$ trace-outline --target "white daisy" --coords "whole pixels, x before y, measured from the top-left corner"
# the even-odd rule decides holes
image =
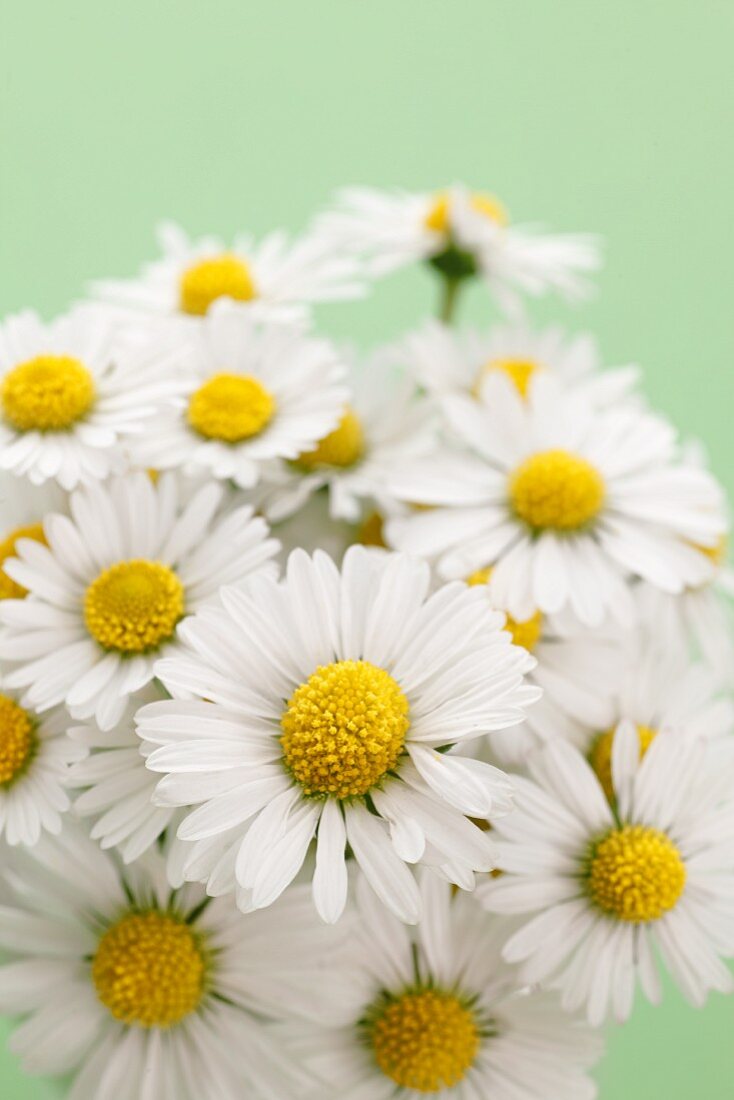
[[[481,887],[482,900],[493,912],[535,914],[507,942],[503,954],[510,962],[521,962],[523,979],[561,988],[564,1006],[572,1011],[584,1006],[591,1023],[599,1024],[610,1015],[622,1022],[630,1015],[637,979],[646,996],[656,1004],[662,991],[655,958],[657,952],[690,1002],[702,1005],[709,989],[732,992],[734,979],[720,956],[734,953],[734,867],[731,856],[731,838],[734,825],[733,767],[707,768],[703,741],[673,733],[656,738],[640,762],[639,739],[632,723],[621,723],[613,740],[612,765],[614,796],[613,809],[589,764],[571,745],[558,740],[546,746],[530,762],[531,779],[516,777],[517,807],[512,815],[492,822],[500,843],[502,875]]]
[[[257,244],[249,234],[238,235],[230,246],[211,235],[194,241],[176,224],[164,223],[157,232],[162,258],[145,265],[137,278],[98,281],[90,288],[96,297],[124,310],[130,320],[139,326],[145,322],[183,336],[190,334],[215,301],[228,298],[250,314],[284,320],[303,319],[310,303],[351,298],[361,295],[362,289],[355,260],[347,256],[336,256],[320,241],[309,235],[290,243],[283,232],[274,232]]]
[[[449,424],[468,449],[440,454],[393,473],[388,489],[409,502],[432,506],[429,511],[393,519],[387,526],[388,543],[434,560],[442,577],[461,577],[492,564],[492,598],[518,620],[528,619],[535,611],[554,614],[569,606],[583,623],[595,627],[608,615],[629,622],[635,610],[627,578],[638,576],[673,594],[704,580],[711,566],[697,547],[716,545],[725,527],[722,491],[708,472],[678,462],[675,430],[666,422],[625,402],[602,409],[543,374],[533,379],[525,399],[507,378],[496,372],[485,378],[477,401],[460,395],[447,396],[443,402]]]
[[[146,473],[139,472],[75,491],[70,498],[71,518],[55,514],[44,519],[45,546],[26,538],[16,545],[17,558],[5,561],[5,572],[31,593],[23,600],[0,600],[0,658],[17,664],[4,678],[10,688],[27,688],[23,702],[41,711],[64,701],[75,718],[95,717],[102,730],[111,729],[122,715],[127,697],[151,681],[155,661],[160,654],[176,649],[175,630],[180,619],[215,599],[220,585],[238,583],[255,571],[276,569],[268,560],[277,550],[277,542],[267,538],[268,526],[247,507],[225,508],[223,487],[208,482],[184,500],[184,489],[173,474],[162,475],[156,485]]]
[[[8,318],[0,328],[0,467],[37,485],[51,480],[68,490],[125,468],[125,444],[158,414],[169,396],[168,372],[173,360],[170,350],[164,353],[155,341],[144,350],[121,352],[115,341],[115,327],[97,311],[81,308],[46,325],[31,311]]]
[[[517,290],[534,296],[554,289],[572,300],[588,293],[587,277],[600,267],[597,240],[587,235],[549,235],[509,225],[507,211],[493,195],[470,192],[458,185],[437,193],[416,194],[365,188],[351,188],[338,193],[336,208],[317,219],[316,233],[335,250],[365,255],[375,276],[421,260],[427,261],[454,287],[464,280],[476,276],[486,281],[501,304],[508,309],[517,307]],[[451,299],[446,301],[446,320],[451,309]]]
[[[353,400],[344,410],[336,428],[319,441],[315,447],[301,454],[296,462],[270,467],[265,474],[259,499],[264,513],[273,524],[299,510],[312,494],[325,487],[328,491],[331,517],[357,524],[375,510],[386,515],[396,510],[396,500],[388,491],[387,483],[392,471],[431,452],[435,445],[435,427],[432,413],[426,401],[416,395],[415,387],[409,379],[400,380],[379,356],[352,375]]]
[[[48,513],[67,511],[67,494],[54,482],[47,482],[40,486],[31,485],[26,479],[3,473],[0,477],[0,513],[2,517],[0,528],[0,600],[10,598],[23,598],[27,593],[26,589],[14,581],[4,570],[4,562],[15,555],[17,541],[22,538],[29,538],[44,544],[43,519]]]
[[[315,446],[318,440],[336,428],[349,393],[343,383],[345,372],[329,342],[305,337],[299,327],[257,323],[227,302],[214,307],[188,342],[189,371],[179,381],[174,405],[157,419],[156,430],[142,438],[134,454],[139,464],[157,469],[177,468],[192,476],[204,474],[220,479],[229,479],[242,488],[250,488],[258,481],[263,464],[279,459],[292,461]]]
[[[345,966],[352,985],[352,1001],[345,1003],[340,1028],[296,1027],[296,1049],[302,1049],[305,1063],[321,1076],[326,1094],[344,1100],[416,1100],[428,1094],[449,1100],[591,1100],[598,1090],[585,1072],[601,1054],[602,1042],[582,1021],[562,1011],[556,994],[521,988],[515,969],[503,962],[500,951],[508,930],[504,921],[489,917],[470,894],[452,895],[450,886],[427,873],[420,883],[426,917],[413,933],[378,904],[368,890],[360,889],[360,920],[353,934],[353,960]]]
[[[80,830],[66,828],[58,838],[44,838],[26,859],[11,861],[5,873],[15,899],[0,907],[0,944],[12,959],[0,968],[0,1011],[25,1016],[10,1039],[10,1049],[21,1058],[24,1069],[31,1074],[73,1074],[67,1100],[200,1100],[204,1097],[235,1100],[245,1094],[262,1100],[301,1095],[309,1080],[298,1068],[287,1062],[262,1021],[310,1013],[308,989],[316,986],[335,931],[309,922],[310,904],[298,887],[268,913],[243,916],[233,907],[207,898],[199,886],[172,891],[166,881],[162,856],[153,853],[124,872],[117,861],[99,850]]]
[[[160,747],[147,758],[151,770],[166,773],[155,796],[161,805],[199,804],[178,828],[178,837],[192,843],[185,875],[207,881],[210,893],[236,890],[238,904],[244,909],[267,907],[289,885],[317,834],[313,890],[316,907],[326,921],[338,920],[347,897],[346,844],[380,897],[400,918],[412,923],[420,918],[420,896],[408,863],[429,862],[455,883],[473,885],[473,872],[493,867],[492,842],[465,815],[501,814],[510,808],[510,790],[503,772],[481,762],[447,755],[439,749],[522,720],[525,707],[540,694],[522,681],[534,660],[501,631],[502,616],[491,614],[481,592],[452,584],[429,596],[429,568],[418,560],[351,547],[340,571],[324,553],[292,552],[283,583],[259,577],[240,589],[223,588],[220,607],[207,608],[179,628],[190,653],[159,662],[155,671],[174,698],[142,708],[137,717],[140,736]]]
[[[455,392],[476,396],[486,375],[492,372],[502,372],[513,382],[521,395],[526,395],[530,381],[536,374],[547,371],[561,382],[580,388],[597,404],[605,404],[629,395],[640,374],[634,365],[602,371],[600,353],[596,342],[590,334],[584,333],[572,337],[557,326],[535,329],[528,322],[495,326],[485,331],[474,329],[456,330],[432,318],[395,345],[389,356],[396,366],[405,368],[418,385],[434,398]]]

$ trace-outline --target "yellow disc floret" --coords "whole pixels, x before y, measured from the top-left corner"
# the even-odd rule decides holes
[[[386,671],[363,660],[347,660],[320,667],[294,691],[281,718],[283,757],[286,767],[307,795],[328,796],[344,799],[363,795],[378,784],[396,763],[402,751],[409,726],[408,701],[397,683]]]
[[[597,469],[585,459],[561,449],[553,449],[531,455],[512,474],[509,481],[510,503],[516,515],[536,531],[547,529],[566,532],[579,530],[594,520],[603,506],[605,495],[605,484]]]
[[[103,648],[127,654],[141,653],[153,650],[172,636],[177,623],[184,613],[184,589],[177,575],[167,566],[159,562],[143,560],[117,562],[102,572],[88,587],[84,599],[84,618],[88,631]]]
[[[83,418],[93,405],[95,398],[95,387],[92,375],[80,361],[72,357],[46,354],[21,363],[10,370],[3,379],[0,394],[3,417],[14,429],[21,432],[32,431],[49,432],[64,431]]]
[[[101,938],[92,962],[92,978],[98,998],[114,1018],[127,1025],[166,1028],[178,1023],[197,1008],[204,994],[206,974],[206,954],[201,938],[183,920],[172,914],[155,910],[128,913],[108,929]]]
[[[435,197],[424,220],[425,228],[441,234],[450,233],[451,223],[450,195],[445,192],[439,192]],[[477,212],[496,224],[504,226],[508,224],[509,219],[506,210],[501,202],[493,195],[481,192],[476,192],[471,194],[469,201],[472,208]]]
[[[368,1025],[368,1032],[377,1064],[382,1072],[400,1087],[427,1094],[435,1093],[451,1088],[461,1082],[475,1061],[480,1045],[480,1031],[474,1014],[457,996],[434,989],[416,989],[395,997],[385,997],[385,1003],[376,1010]]]
[[[218,373],[210,378],[191,395],[187,415],[188,422],[197,433],[207,439],[219,440],[229,444],[239,443],[260,433],[272,419],[276,406],[275,398],[255,377],[223,373]]]
[[[204,316],[215,301],[221,298],[227,298],[242,302],[251,301],[256,295],[256,288],[250,271],[246,263],[235,255],[223,254],[201,260],[191,265],[183,274],[180,281],[180,307],[183,312],[197,316]]]
[[[642,923],[656,920],[675,907],[683,892],[686,881],[686,867],[678,849],[666,834],[648,826],[627,824],[608,833],[593,847],[588,872],[588,889],[591,899],[604,913],[621,921],[632,923]]]
[[[11,698],[4,694],[0,694],[0,787],[7,788],[24,772],[31,761],[37,748],[37,739],[35,723],[31,716]]]
[[[7,559],[16,555],[16,544],[20,539],[27,538],[46,545],[46,540],[42,524],[38,523],[16,528],[0,542],[0,600],[10,598],[24,598],[27,594],[27,589],[12,579],[4,570],[4,564]]]
[[[384,536],[384,522],[383,518],[379,512],[373,511],[363,521],[358,530],[356,541],[360,544],[366,546],[373,546],[383,548],[387,548]]]
[[[611,760],[616,727],[604,732],[598,736],[593,745],[589,756],[589,760],[610,803],[614,800]],[[658,731],[642,724],[636,724],[639,740],[639,759],[642,760]]]
[[[514,644],[532,650],[541,639],[543,628],[543,615],[539,611],[526,620],[518,621],[506,613],[505,630],[510,633]],[[476,571],[466,578],[466,583],[470,586],[484,585],[488,583],[493,569],[488,567]]]
[[[364,431],[357,415],[352,409],[347,409],[336,428],[326,436],[310,451],[301,454],[297,461],[301,466],[311,469],[322,466],[332,466],[344,468],[354,465],[363,455],[365,447]]]
[[[521,396],[526,397],[531,381],[537,372],[543,369],[541,364],[530,359],[510,358],[498,358],[489,361],[482,366],[472,390],[473,396],[479,396],[482,384],[488,375],[499,372],[505,374],[514,385]]]

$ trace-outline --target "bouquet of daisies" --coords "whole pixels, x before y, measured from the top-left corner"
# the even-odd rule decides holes
[[[515,227],[496,198],[457,186],[433,195],[347,189],[295,243],[284,237],[190,240],[173,225],[160,231],[161,256],[132,279],[94,283],[87,299],[47,325],[29,311],[5,319],[0,334],[0,1012],[18,1018],[10,1043],[28,1073],[62,1077],[69,1100],[418,1100],[588,1100],[597,1094],[589,1072],[602,1050],[601,1026],[628,1018],[637,991],[656,1003],[665,969],[693,1004],[734,987],[725,959],[734,954],[734,669],[724,497],[699,448],[648,407],[633,366],[602,369],[593,339],[530,324],[524,303],[541,294],[582,297],[599,262],[596,240]],[[360,296],[372,280],[411,263],[428,264],[438,281],[440,314],[364,360],[315,332],[312,303]],[[483,285],[493,304],[486,330],[456,327],[462,293],[470,283]]]

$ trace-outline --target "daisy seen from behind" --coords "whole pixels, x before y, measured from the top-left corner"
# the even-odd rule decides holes
[[[734,819],[731,753],[726,767],[707,767],[703,742],[674,733],[656,737],[641,761],[638,734],[632,723],[622,723],[615,733],[612,754],[613,801],[611,805],[590,765],[572,746],[556,740],[529,760],[530,780],[515,776],[517,803],[513,817],[492,822],[499,842],[502,876],[480,887],[482,902],[495,913],[528,914],[528,921],[508,939],[503,951],[505,959],[522,965],[522,979],[560,989],[566,1010],[584,1009],[591,1023],[598,1026],[609,1017],[623,1023],[631,1012],[637,982],[653,1004],[662,997],[657,955],[690,1002],[701,1007],[709,991],[732,992],[733,979],[722,958],[734,952],[734,868],[731,857],[731,832]]]
[[[155,796],[160,805],[198,805],[178,827],[178,838],[189,843],[191,853],[183,868],[186,877],[206,881],[210,893],[234,892],[242,909],[267,907],[292,882],[316,836],[313,894],[317,910],[327,922],[339,919],[347,899],[346,844],[380,898],[400,919],[415,923],[421,915],[420,895],[409,864],[431,863],[449,880],[472,888],[474,872],[493,867],[493,843],[469,818],[508,812],[512,792],[503,772],[484,763],[452,756],[441,750],[486,731],[519,722],[539,692],[522,681],[534,660],[501,630],[502,616],[491,614],[481,593],[453,584],[429,596],[430,570],[418,560],[350,547],[340,571],[324,553],[292,552],[283,583],[254,577],[245,588],[221,590],[221,607],[209,607],[179,628],[188,651],[156,665],[156,673],[174,699],[149,705],[138,713],[138,730],[143,739],[159,747],[147,757],[148,768],[164,774]]]
[[[122,716],[127,698],[152,680],[155,660],[176,645],[176,627],[180,621],[217,596],[220,585],[237,583],[257,570],[275,571],[270,559],[278,551],[264,520],[254,517],[251,506],[230,506],[223,486],[209,482],[193,488],[174,474],[164,474],[155,482],[144,472],[137,472],[78,490],[70,496],[70,516],[53,514],[44,518],[45,545],[26,539],[16,543],[16,558],[5,561],[5,571],[30,594],[24,599],[0,601],[0,657],[15,665],[4,677],[8,687],[26,690],[22,700],[41,712],[63,701],[76,719],[93,716],[102,729],[111,729]]]

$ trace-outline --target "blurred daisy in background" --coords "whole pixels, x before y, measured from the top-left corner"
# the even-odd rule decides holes
[[[428,861],[458,885],[495,865],[491,840],[467,818],[499,815],[511,809],[511,789],[503,772],[481,761],[446,755],[447,746],[520,721],[540,693],[522,680],[534,663],[528,652],[513,646],[480,591],[452,584],[429,596],[430,574],[426,564],[400,555],[378,555],[356,546],[347,550],[341,572],[325,554],[292,553],[283,583],[256,577],[243,589],[223,588],[220,607],[207,608],[179,629],[188,651],[157,664],[155,672],[174,699],[143,707],[137,718],[140,736],[159,747],[147,757],[150,769],[164,774],[155,798],[161,805],[197,805],[178,828],[179,839],[193,843],[184,875],[206,881],[210,893],[234,891],[243,910],[268,906],[292,881],[317,836],[313,891],[316,908],[324,920],[337,921],[347,901],[346,844],[381,900],[402,920],[415,923],[421,916],[420,895],[409,865]]]
[[[183,337],[190,335],[196,324],[219,299],[229,299],[252,315],[283,320],[305,319],[310,303],[354,298],[362,294],[358,263],[350,256],[337,256],[318,239],[308,235],[291,242],[283,232],[275,231],[258,243],[248,234],[239,234],[230,246],[212,235],[192,240],[177,224],[163,223],[158,230],[158,243],[162,254],[160,259],[144,265],[137,278],[97,280],[90,288],[93,296],[109,304],[116,316],[120,310],[132,325],[161,324],[165,330]]]
[[[700,547],[715,546],[726,528],[722,490],[709,473],[678,461],[675,430],[664,420],[623,402],[600,410],[584,397],[541,375],[533,380],[525,398],[508,378],[494,372],[483,380],[479,400],[457,395],[444,398],[445,413],[453,431],[467,449],[446,450],[394,472],[388,488],[403,500],[428,506],[426,511],[392,519],[387,526],[387,542],[398,549],[430,558],[444,577],[464,577],[491,564],[491,597],[517,620],[528,620],[537,610],[550,614],[570,608],[583,624],[596,627],[609,615],[626,624],[634,618],[634,603],[627,579],[637,576],[675,594],[706,579],[710,566]]]
[[[518,293],[536,296],[553,290],[573,300],[589,294],[589,277],[601,266],[596,238],[582,234],[553,235],[511,225],[506,209],[495,196],[456,185],[444,191],[420,194],[365,188],[347,188],[337,194],[334,208],[321,215],[316,222],[314,235],[324,240],[336,254],[355,254],[366,258],[371,274],[379,276],[409,264],[425,260],[454,288],[465,280],[476,277],[486,282],[503,309],[518,310]],[[450,295],[444,302],[444,320],[448,320],[453,307]]]
[[[0,475],[0,511],[2,518],[0,529],[0,600],[11,598],[19,599],[27,595],[27,589],[13,580],[4,570],[4,561],[15,556],[17,540],[28,538],[45,545],[43,518],[51,512],[65,512],[68,508],[68,495],[54,482],[46,482],[40,486],[31,485],[26,481],[11,474]]]
[[[79,829],[70,827],[58,838],[44,838],[26,859],[10,860],[4,876],[14,896],[0,908],[0,944],[11,960],[0,966],[0,1011],[25,1017],[12,1034],[9,1044],[28,1074],[73,1074],[67,1100],[200,1100],[204,1097],[235,1100],[245,1093],[261,1100],[302,1095],[309,1079],[283,1056],[263,1020],[314,1015],[306,990],[317,989],[326,954],[336,958],[337,932],[311,919],[310,901],[298,887],[266,914],[242,915],[232,906],[207,898],[201,888],[190,885],[174,892],[168,887],[162,856],[152,852],[126,871]],[[287,1001],[281,995],[284,981],[289,983]]]
[[[428,873],[421,877],[421,891],[426,919],[413,932],[378,904],[362,879],[358,884],[359,920],[353,934],[349,972],[353,998],[343,1004],[341,1026],[333,1029],[296,1024],[291,1028],[305,1063],[324,1082],[322,1096],[338,1096],[340,1100],[384,1100],[418,1098],[428,1094],[449,1100],[550,1100],[592,1100],[598,1090],[586,1072],[601,1054],[602,1042],[581,1020],[562,1011],[556,994],[523,988],[515,969],[504,962],[500,951],[508,930],[506,923],[487,914],[470,894],[452,894],[450,886]]]
[[[209,482],[191,493],[173,473],[161,476],[156,483],[145,473],[139,472],[75,491],[70,498],[71,517],[53,514],[44,519],[45,545],[25,538],[16,543],[16,558],[5,560],[4,571],[31,594],[23,600],[0,600],[0,657],[16,666],[4,675],[7,687],[27,690],[22,701],[41,711],[64,701],[75,718],[94,717],[103,730],[111,729],[122,716],[127,698],[151,680],[156,658],[176,646],[176,624],[208,601],[216,600],[220,585],[240,582],[253,571],[277,571],[271,559],[278,549],[263,519],[254,517],[251,506],[230,507],[222,486]]]
[[[116,342],[116,326],[97,311],[81,307],[47,325],[29,311],[10,317],[0,326],[0,469],[28,479],[35,486],[51,481],[68,490],[126,468],[125,447],[132,437],[150,427],[170,396],[170,375],[177,357],[154,341],[142,349],[121,351]]]
[[[507,961],[522,963],[522,979],[561,989],[564,1007],[572,1012],[583,1007],[594,1026],[613,1016],[620,1023],[630,1015],[637,981],[653,1004],[661,999],[661,984],[656,961],[657,953],[689,1001],[702,1006],[709,990],[732,992],[734,980],[722,957],[734,953],[734,865],[731,858],[731,832],[734,819],[734,766],[707,768],[703,741],[671,732],[655,738],[641,761],[638,732],[629,721],[617,727],[612,750],[613,808],[592,768],[572,746],[557,740],[530,757],[530,779],[513,776],[518,799],[512,816],[491,821],[499,843],[502,875],[480,886],[482,902],[495,913],[533,915],[508,940],[502,952]]]

